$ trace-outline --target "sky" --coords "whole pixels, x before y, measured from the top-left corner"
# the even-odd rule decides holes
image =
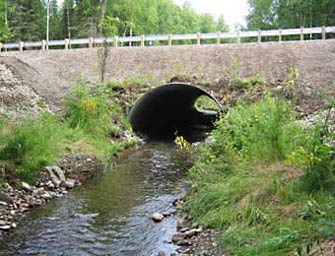
[[[239,24],[244,25],[246,24],[245,18],[248,13],[248,0],[172,0],[181,6],[187,1],[191,3],[194,9],[199,13],[210,13],[218,18],[222,13],[226,21],[232,30],[236,27],[234,26]],[[64,0],[57,0],[61,3]]]
[[[178,4],[182,6],[186,1],[190,2],[195,10],[199,13],[210,13],[217,17],[223,14],[224,18],[231,29],[234,29],[235,25],[241,24],[242,25],[246,25],[245,17],[247,16],[248,12],[248,5],[247,0],[173,0]]]

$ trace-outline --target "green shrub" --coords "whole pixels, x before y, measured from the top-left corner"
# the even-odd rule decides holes
[[[195,220],[210,227],[222,229],[222,245],[232,255],[309,255],[310,249],[320,242],[334,238],[335,174],[335,133],[335,118],[330,118],[335,101],[328,110],[324,122],[310,128],[297,121],[289,104],[281,100],[266,95],[260,102],[239,104],[218,121],[213,133],[213,140],[195,151],[199,158],[189,172],[194,184],[185,205]]]
[[[294,146],[295,141],[292,141],[292,134],[302,131],[299,125],[293,123],[294,117],[292,109],[289,104],[281,100],[266,95],[260,102],[251,104],[241,104],[229,111],[227,115],[218,121],[217,127],[213,133],[214,138],[216,142],[214,146],[224,147],[226,151],[232,151],[243,159],[248,161],[250,160],[259,161],[271,161],[283,159],[289,150]]]
[[[334,130],[335,120],[332,115],[332,111],[335,106],[335,99],[327,105],[326,110],[327,114],[324,123],[317,124],[311,131],[309,142],[304,150],[306,162],[304,179],[303,180],[303,186],[308,191],[314,193],[321,190],[331,192],[335,192],[335,137]]]
[[[5,136],[2,131],[3,142],[2,140],[3,148],[2,146],[0,153],[0,159],[10,164],[13,168],[17,169],[20,177],[25,180],[31,181],[34,177],[35,172],[44,166],[56,160],[62,152],[61,147],[65,142],[74,138],[75,136],[65,125],[61,124],[57,118],[49,113],[45,113],[39,119],[25,121],[21,123],[15,123],[8,134]]]
[[[81,84],[73,89],[65,98],[66,100],[65,119],[71,128],[79,128],[87,133],[99,135],[104,135],[108,134],[112,127],[112,122],[110,114],[110,107],[107,96],[103,94],[93,95],[90,88],[87,84]]]

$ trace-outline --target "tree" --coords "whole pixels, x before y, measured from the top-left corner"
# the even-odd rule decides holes
[[[9,10],[8,17],[8,22],[10,27],[13,32],[15,38],[19,40],[26,41],[36,41],[40,40],[44,38],[45,26],[45,3],[39,0],[32,0],[28,1],[24,0],[13,0],[8,3]]]
[[[64,36],[62,32],[61,19],[61,15],[58,6],[58,1],[56,0],[50,0],[50,39],[60,39],[64,38]]]
[[[283,28],[311,27],[322,26],[333,26],[335,22],[335,0],[249,0],[250,13],[247,19],[249,29],[260,29]]]
[[[7,0],[1,0],[0,3],[0,42],[5,42],[12,38],[13,35],[12,34],[9,29],[7,20],[8,10],[8,4]]]
[[[201,33],[205,33],[214,32],[216,31],[216,26],[215,21],[213,15],[209,14],[210,13],[206,13],[201,15],[200,14],[199,24],[199,28]]]
[[[264,29],[269,29],[277,27],[276,14],[277,10],[275,1],[271,0],[249,0],[249,3],[250,9],[248,17],[247,15],[248,29],[253,30]]]
[[[216,31],[221,32],[225,32],[229,31],[229,27],[225,21],[223,14],[222,16],[221,14],[218,18],[216,25]]]
[[[193,10],[191,5],[190,2],[185,2],[185,3],[180,13],[180,22],[179,33],[195,33],[200,31],[199,22],[199,14],[198,16],[194,10]]]

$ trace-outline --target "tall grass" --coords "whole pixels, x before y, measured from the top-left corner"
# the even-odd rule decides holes
[[[63,151],[64,145],[76,139],[76,135],[73,130],[70,129],[59,121],[57,117],[49,113],[45,113],[40,118],[28,120],[23,122],[12,124],[7,133],[2,129],[2,147],[0,153],[0,159],[8,163],[12,168],[17,169],[20,177],[26,180],[32,180],[36,171],[47,164],[51,163],[57,159]]]
[[[32,182],[37,171],[43,167],[56,161],[62,156],[69,153],[85,152],[97,154],[98,156],[109,159],[113,155],[121,151],[125,148],[136,143],[132,140],[124,141],[120,138],[122,134],[129,126],[122,108],[118,102],[114,101],[114,95],[108,84],[102,84],[95,88],[90,88],[86,82],[82,82],[65,96],[66,102],[65,115],[61,116],[45,113],[39,117],[28,119],[22,122],[12,123],[8,120],[4,119],[0,119],[0,159],[2,163],[17,171],[20,178],[27,181]],[[119,141],[111,142],[112,136],[116,137]]]
[[[190,176],[193,181],[194,185],[186,204],[195,220],[211,227],[222,229],[222,245],[233,255],[303,255],[312,247],[324,239],[334,239],[333,235],[335,231],[334,218],[335,197],[333,193],[335,185],[334,164],[334,148],[328,140],[335,135],[330,135],[325,139],[325,123],[319,128],[307,128],[297,121],[291,106],[286,102],[266,94],[260,102],[252,103],[242,103],[233,108],[218,121],[215,129],[212,134],[214,140],[196,151],[198,159],[190,171]]]
[[[66,101],[65,118],[71,128],[77,129],[78,128],[82,130],[87,133],[92,133],[98,135],[106,134],[108,132],[112,125],[109,114],[110,114],[110,107],[108,103],[107,97],[103,95],[96,96],[92,95],[91,90],[89,86],[85,84],[81,84],[73,89],[72,91],[65,96]]]
[[[302,130],[292,122],[295,118],[292,109],[289,104],[279,99],[273,98],[266,94],[260,102],[252,104],[241,104],[230,110],[226,116],[220,119],[217,123],[217,127],[213,133],[216,146],[221,145],[239,155],[241,159],[249,161],[274,161],[283,159],[292,146],[294,142],[291,137],[292,133],[296,133]]]

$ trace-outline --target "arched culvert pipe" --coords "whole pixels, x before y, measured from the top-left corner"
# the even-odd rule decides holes
[[[177,82],[179,83],[171,83],[156,88],[143,95],[135,104],[130,111],[129,118],[131,125],[135,133],[147,139],[173,139],[176,135],[180,135],[189,138],[196,133],[207,131],[213,128],[213,125],[218,115],[218,111],[198,110],[195,107],[195,103],[198,98],[202,96],[207,96],[215,101],[217,105],[221,108],[217,100],[207,92],[197,87],[187,84]]]

